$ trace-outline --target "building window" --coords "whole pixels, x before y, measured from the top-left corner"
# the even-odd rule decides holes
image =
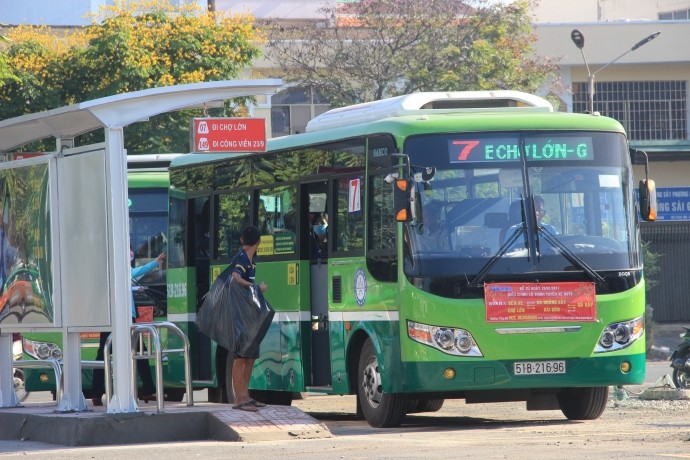
[[[619,121],[625,128],[631,140],[684,140],[688,138],[687,127],[687,81],[629,81],[625,82],[595,82],[594,110]],[[584,112],[588,110],[589,103],[588,86],[586,82],[573,83],[573,112]]]
[[[272,137],[277,137],[292,134],[303,133],[309,120],[325,112],[330,108],[330,104],[315,90],[308,88],[294,87],[280,92],[272,97],[271,117],[272,133]]]
[[[686,20],[690,18],[690,10],[686,9],[671,12],[661,13],[659,15],[659,20]]]

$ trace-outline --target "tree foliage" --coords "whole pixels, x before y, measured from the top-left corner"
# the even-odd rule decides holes
[[[161,0],[116,0],[113,5],[103,6],[88,27],[64,33],[47,27],[17,27],[7,34],[8,41],[0,45],[0,80],[2,75],[2,59],[6,60],[9,70],[18,80],[5,79],[5,86],[0,86],[0,119],[8,118],[116,94],[169,85],[222,80],[235,78],[261,53],[257,45],[263,40],[262,33],[253,27],[254,18],[245,14],[228,16],[204,10],[195,4],[189,5]],[[152,118],[148,123],[130,126],[125,132],[126,149],[137,153],[183,151],[188,150],[190,112],[163,114]],[[93,133],[82,138],[82,142],[94,142],[102,133]],[[229,113],[234,105],[228,104],[222,115]]]
[[[287,27],[274,23],[268,30],[267,56],[279,66],[287,81],[315,88],[336,106],[373,100],[419,91],[510,89],[534,92],[552,75],[555,68],[552,61],[533,55],[531,46],[534,40],[527,2],[522,0],[506,5],[479,0],[362,0],[358,2],[325,7],[322,11],[329,19],[327,27],[316,28],[312,25]]]

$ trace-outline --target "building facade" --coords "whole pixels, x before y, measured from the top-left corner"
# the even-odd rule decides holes
[[[536,54],[560,57],[559,77],[566,91],[559,95],[569,111],[582,112],[589,110],[589,79],[594,76],[594,111],[618,120],[625,126],[632,147],[643,150],[648,153],[650,175],[657,183],[660,218],[656,223],[642,223],[643,239],[648,242],[652,251],[660,255],[658,261],[660,272],[657,276],[658,285],[649,291],[648,303],[653,307],[653,319],[662,323],[690,322],[690,291],[686,287],[690,282],[688,261],[690,257],[690,124],[688,100],[690,96],[690,51],[682,44],[690,41],[690,0],[582,0],[574,3],[564,0],[543,0],[535,12]],[[579,30],[585,40],[583,50],[589,69],[585,64],[584,57],[571,38],[572,30]],[[658,36],[633,51],[635,44],[658,32]],[[643,166],[634,166],[636,179],[644,178]]]
[[[690,95],[690,4],[690,0],[543,0],[534,8],[535,54],[560,58],[559,79],[564,89],[558,95],[567,111],[583,112],[589,110],[589,80],[594,79],[594,111],[620,120],[628,132],[631,146],[646,151],[650,160],[650,174],[656,181],[659,192],[659,222],[643,225],[643,236],[650,242],[652,250],[660,254],[661,284],[650,292],[651,303],[655,309],[654,318],[661,322],[690,321],[690,290],[684,288],[690,283],[689,266],[690,252],[690,113],[688,102]],[[86,14],[96,12],[101,4],[111,4],[113,0],[35,0],[23,3],[9,0],[0,0],[0,24],[47,24],[53,26],[80,26],[87,23]],[[353,0],[169,0],[176,2],[194,2],[218,11],[251,12],[258,20],[275,19],[287,22],[312,22],[316,24],[326,19],[320,11],[323,6],[348,2]],[[329,108],[328,102],[312,92],[297,88],[286,88],[261,107],[263,114],[270,110],[269,135],[278,136],[302,132],[308,121]],[[582,51],[576,47],[571,38],[572,30],[578,30],[585,40]],[[658,36],[633,51],[634,45],[658,32]],[[644,177],[644,169],[638,165],[633,170],[637,180]],[[265,68],[271,64],[259,59],[256,68]]]

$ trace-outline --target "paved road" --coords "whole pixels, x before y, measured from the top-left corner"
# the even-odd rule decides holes
[[[192,457],[215,458],[254,458],[263,460],[276,457],[306,459],[342,458],[422,458],[437,457],[542,459],[565,458],[591,459],[610,458],[651,458],[659,455],[676,458],[690,458],[687,452],[687,441],[690,436],[690,401],[664,401],[642,402],[634,398],[619,402],[612,399],[600,420],[585,422],[569,422],[557,411],[526,412],[523,403],[483,404],[466,405],[463,401],[447,401],[439,413],[410,415],[400,429],[373,429],[353,416],[354,396],[310,396],[294,403],[313,416],[325,422],[334,436],[327,439],[274,441],[255,443],[225,443],[213,441],[143,445],[70,448],[32,442],[0,441],[0,458],[41,458],[85,460],[95,458],[101,459],[164,458],[168,460],[185,460]],[[639,392],[669,371],[668,362],[648,362],[647,384],[643,386],[628,388],[633,392]],[[204,400],[204,392],[197,392],[194,399]],[[30,398],[46,397],[39,393]]]

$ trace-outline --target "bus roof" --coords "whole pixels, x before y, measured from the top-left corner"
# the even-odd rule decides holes
[[[184,154],[178,153],[170,153],[168,154],[153,154],[131,155],[127,155],[127,163],[128,171],[136,170],[163,171],[167,171],[170,164],[173,159]]]
[[[499,104],[513,104],[513,107],[473,108],[445,108],[439,95],[455,95],[459,93],[420,93],[391,99],[337,109],[325,113],[360,113],[356,107],[363,107],[369,119],[355,117],[342,126],[338,126],[345,116],[329,121],[329,128],[310,130],[304,133],[269,139],[267,143],[267,150],[272,151],[338,141],[363,136],[387,133],[400,137],[418,134],[441,133],[461,133],[503,131],[549,130],[581,130],[626,133],[619,122],[611,118],[595,115],[564,112],[553,112],[548,101],[533,96],[536,100],[528,98],[529,94],[510,91],[470,92],[475,98],[448,99],[451,104],[478,103],[477,93],[487,94],[488,103],[500,100]],[[170,168],[214,161],[234,157],[261,154],[256,152],[225,154],[196,154],[184,155],[173,160]],[[521,98],[509,103],[506,97],[496,99],[497,95],[513,97],[517,93]],[[528,107],[518,101],[531,101],[532,106]],[[411,107],[422,106],[421,110],[410,108],[411,100],[415,103]],[[383,103],[377,110],[365,108],[377,106],[379,102]]]
[[[364,123],[391,117],[437,113],[447,113],[507,110],[512,112],[530,110],[528,111],[553,112],[553,107],[546,99],[527,93],[516,91],[497,90],[493,91],[422,92],[333,109],[326,112],[309,121],[306,128],[306,132],[312,132]]]

